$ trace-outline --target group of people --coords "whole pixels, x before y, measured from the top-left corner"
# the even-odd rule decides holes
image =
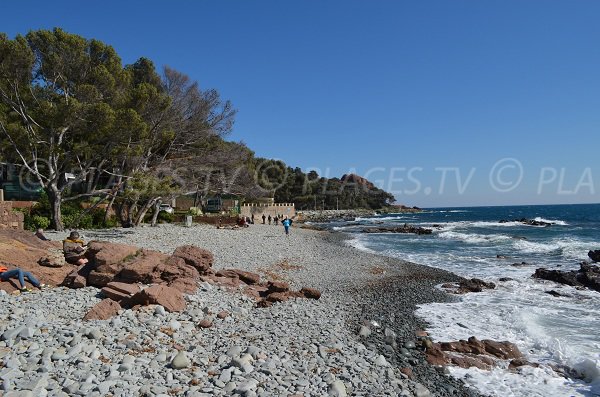
[[[266,224],[268,222],[269,225],[271,225],[273,221],[274,225],[278,225],[281,220],[282,224],[283,225],[284,220],[289,220],[290,224],[290,227],[293,221],[293,220],[288,218],[287,216],[280,215],[276,215],[272,217],[270,214],[267,217],[264,213],[262,216],[262,224]]]
[[[83,265],[89,261],[85,257],[86,246],[85,242],[81,239],[79,233],[74,230],[63,242],[63,250],[66,262],[78,266]],[[25,278],[36,288],[41,290],[47,286],[41,282],[32,274],[17,267],[10,269],[5,264],[0,264],[0,281],[7,281],[10,279],[17,279],[19,283],[19,288],[21,292],[31,291],[26,287]],[[35,236],[42,240],[47,241],[48,239],[44,234],[42,229],[38,229],[35,234]]]
[[[286,235],[289,235],[289,229],[294,221],[286,216],[280,215],[276,215],[274,216],[262,214],[262,225],[266,224],[271,225],[272,223],[277,226],[280,222],[284,228]],[[244,216],[238,217],[237,226],[240,227],[247,227],[255,223],[255,216],[253,213],[250,217]],[[219,226],[216,228],[222,228],[219,221]]]

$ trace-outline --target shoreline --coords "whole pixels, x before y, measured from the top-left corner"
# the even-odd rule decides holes
[[[367,395],[444,395],[480,396],[478,392],[465,387],[462,382],[441,373],[426,362],[423,353],[413,348],[405,356],[385,346],[383,333],[397,335],[398,345],[416,340],[415,331],[422,330],[427,323],[413,314],[417,304],[450,300],[450,296],[434,288],[436,284],[463,279],[449,272],[359,250],[346,244],[349,235],[339,232],[321,232],[293,227],[291,237],[284,237],[282,228],[264,225],[254,225],[247,229],[219,230],[209,226],[195,225],[191,229],[167,224],[154,228],[83,231],[86,240],[99,239],[125,243],[168,252],[181,245],[192,244],[208,249],[215,254],[215,268],[234,267],[257,272],[264,277],[275,276],[291,282],[292,286],[317,288],[324,294],[319,301],[294,300],[265,309],[257,309],[248,297],[204,285],[198,293],[188,297],[188,308],[182,313],[168,313],[162,321],[144,319],[145,310],[136,314],[129,310],[110,321],[81,323],[82,314],[100,299],[95,289],[69,290],[58,288],[39,294],[27,294],[22,297],[0,296],[3,303],[35,302],[36,298],[46,300],[80,297],[84,304],[66,303],[69,313],[48,314],[41,308],[35,308],[39,321],[30,325],[55,330],[64,328],[65,317],[74,325],[74,334],[95,328],[105,335],[132,328],[140,334],[162,335],[160,331],[142,324],[158,322],[163,326],[178,323],[187,327],[203,314],[203,307],[211,307],[211,312],[226,310],[232,313],[231,321],[223,321],[211,328],[189,336],[174,334],[193,360],[208,355],[205,387],[181,386],[189,392],[228,396],[227,391],[248,382],[261,384],[243,395],[281,395],[284,387],[289,395],[343,395],[339,388],[348,394]],[[229,368],[224,357],[234,342],[241,348],[261,351],[254,364],[258,371],[234,373],[229,382],[219,379]],[[286,375],[281,378],[258,369],[289,354],[291,348],[306,356],[316,380],[302,375],[307,369],[292,355],[293,368],[280,369]],[[127,360],[122,348],[114,341],[102,343],[112,363]],[[357,335],[361,325],[374,320],[380,323],[366,338]],[[146,337],[146,342],[161,350],[159,356],[171,359],[174,350],[154,346]],[[133,395],[142,389],[132,378],[123,387],[129,387]],[[97,391],[99,387],[78,382],[71,389],[91,388]],[[157,371],[152,377],[155,383],[162,384],[165,374]],[[408,379],[399,369],[412,368],[414,382]],[[48,232],[48,237],[54,240],[64,237],[65,233]],[[146,363],[155,363],[154,354],[142,354]],[[2,332],[14,325],[13,320],[2,326]],[[62,348],[50,341],[52,351]],[[13,318],[15,313],[8,313],[7,318]],[[209,365],[214,359],[219,365]]]

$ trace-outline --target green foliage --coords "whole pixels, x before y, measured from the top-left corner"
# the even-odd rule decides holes
[[[203,215],[201,208],[197,207],[190,207],[187,213],[189,215],[196,216]]]
[[[46,229],[48,228],[50,224],[50,219],[47,217],[38,215],[35,215],[31,216],[31,223],[30,227],[27,228],[31,230],[36,230],[39,228]]]
[[[174,214],[167,213],[166,211],[160,211],[157,218],[157,222],[162,223],[172,223],[174,220]]]
[[[337,209],[353,209],[357,208],[376,209],[385,207],[394,201],[394,196],[376,187],[367,181],[353,182],[336,178],[321,178],[314,170],[307,173],[302,172],[301,169],[288,167],[282,161],[256,158],[253,166],[258,184],[262,190],[264,196],[274,197],[275,201],[281,203],[294,203],[297,209]]]

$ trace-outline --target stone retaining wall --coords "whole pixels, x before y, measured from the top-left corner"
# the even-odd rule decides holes
[[[293,218],[296,214],[295,207],[293,203],[282,203],[280,204],[276,203],[274,204],[245,204],[241,206],[241,216],[251,217],[253,213],[256,221],[254,222],[258,222],[258,220],[263,214],[267,216],[271,215],[273,217],[277,215],[283,215],[283,217]]]
[[[7,228],[23,230],[24,228],[24,214],[19,212],[12,212],[13,207],[12,202],[8,201],[2,201],[0,204],[0,229],[9,229]]]

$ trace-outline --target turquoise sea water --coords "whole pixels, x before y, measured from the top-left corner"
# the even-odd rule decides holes
[[[459,302],[420,306],[417,313],[431,323],[430,333],[435,339],[443,341],[461,339],[474,335],[481,339],[509,340],[517,344],[529,360],[543,364],[540,368],[527,367],[517,374],[502,368],[491,371],[453,369],[452,373],[485,392],[500,396],[587,396],[600,395],[600,292],[583,290],[531,278],[536,268],[578,269],[581,261],[588,260],[587,251],[600,248],[600,204],[586,205],[484,207],[428,209],[421,213],[378,216],[330,225],[353,235],[352,245],[360,249],[372,251],[422,264],[443,268],[465,277],[477,277],[497,283],[497,289],[463,296]],[[422,236],[401,234],[364,234],[359,231],[367,226],[398,226],[405,223],[432,228],[434,234]],[[552,366],[565,366],[576,370],[583,380],[569,380],[557,375]],[[513,220],[523,218],[555,223],[546,227],[524,225]],[[545,292],[556,290],[567,297],[553,297]],[[511,277],[513,281],[497,282],[500,277]]]

